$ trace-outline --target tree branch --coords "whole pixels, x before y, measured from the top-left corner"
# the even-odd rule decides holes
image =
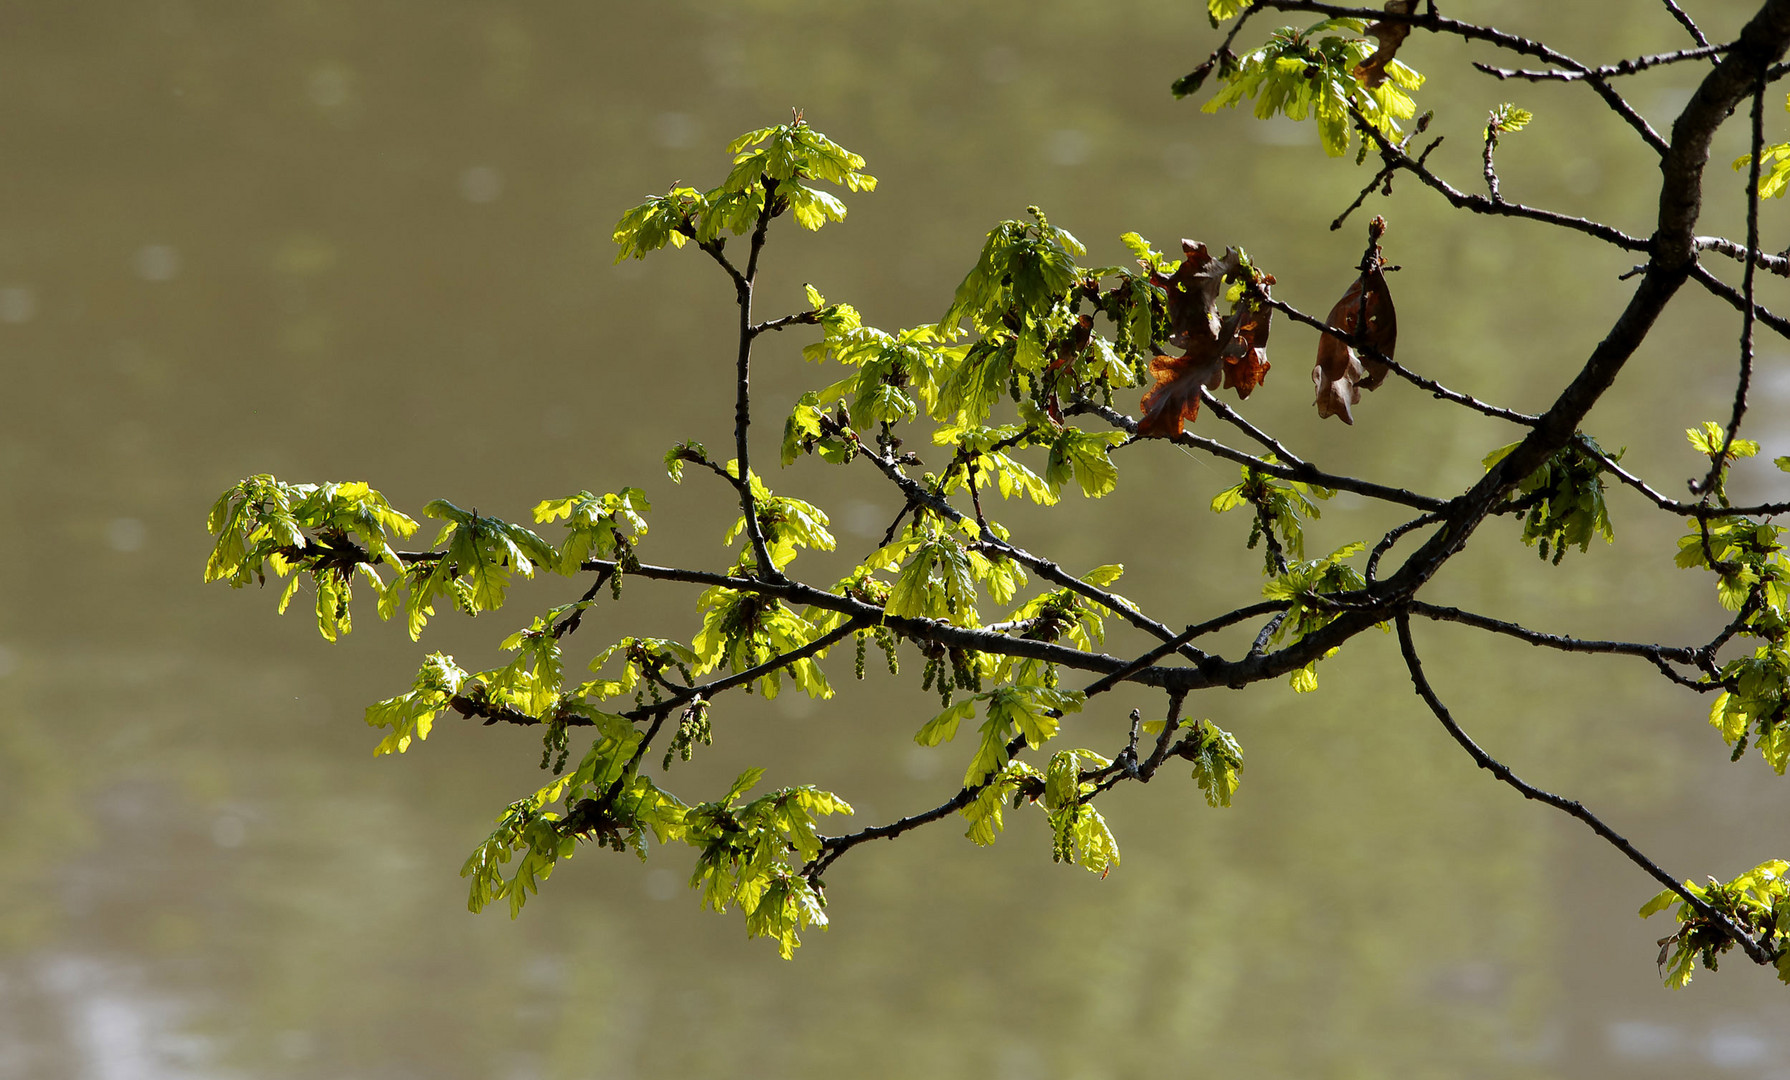
[[[877,839],[892,839],[921,826],[944,818],[966,806],[1000,776],[997,771],[980,784],[962,787],[950,800],[929,810],[900,819],[887,825],[870,827],[851,834],[821,837],[822,855],[802,869],[802,876],[818,886],[820,877],[841,855],[860,844]],[[1010,759],[1026,745],[1023,734],[1007,743],[1007,754]]]
[[[756,499],[752,490],[748,436],[750,421],[750,366],[752,347],[758,332],[752,321],[753,292],[758,262],[770,220],[775,216],[777,180],[766,176],[764,180],[764,201],[751,237],[747,267],[744,274],[735,273],[737,306],[739,310],[739,337],[736,370],[735,445],[738,473],[736,482],[747,533],[756,564],[756,575],[773,581],[783,579],[782,573],[771,561],[756,510]]]
[[[1310,465],[1294,466],[1265,460],[1187,432],[1165,441],[1201,450],[1223,459],[1251,466],[1259,471],[1282,479],[1299,481],[1333,489],[1350,491],[1367,497],[1427,511],[1441,509],[1449,504],[1442,500],[1348,476],[1329,473]],[[1064,410],[1071,414],[1087,413],[1099,416],[1115,428],[1137,436],[1137,420],[1088,399],[1079,399]],[[1125,445],[1136,445],[1141,439]]]
[[[820,653],[872,623],[860,618],[854,618],[803,646],[778,655],[746,669],[709,682],[687,687],[663,684],[673,691],[670,696],[653,704],[619,714],[636,721],[655,715],[661,716],[696,699],[707,700]],[[466,717],[481,719],[487,726],[499,722],[520,726],[537,726],[548,721],[508,707],[492,707],[489,702],[457,694],[448,704]],[[550,719],[567,727],[591,726],[595,722],[577,713],[564,713]],[[650,743],[650,736],[641,743],[643,747]]]
[[[1264,6],[1283,11],[1301,10],[1320,13],[1330,17],[1360,18],[1375,21],[1410,23],[1411,27],[1473,40],[1484,41],[1511,52],[1531,56],[1581,74],[1582,79],[1597,92],[1611,109],[1635,130],[1648,145],[1663,155],[1668,145],[1596,70],[1539,42],[1492,28],[1439,17],[1432,4],[1424,14],[1404,14],[1367,8],[1353,8],[1307,0],[1260,0]]]
[[[1414,600],[1406,607],[1411,613],[1435,620],[1453,622],[1512,637],[1535,646],[1576,653],[1596,653],[1635,656],[1658,662],[1669,661],[1695,665],[1698,661],[1698,649],[1629,642],[1580,639],[1534,631],[1515,623],[1495,619],[1453,607],[1436,605]],[[1693,685],[1702,690],[1713,688],[1713,684]]]
[[[1509,490],[1575,437],[1585,415],[1610,385],[1650,331],[1656,318],[1694,268],[1693,231],[1701,209],[1702,176],[1715,130],[1743,97],[1751,92],[1762,70],[1782,56],[1790,39],[1790,0],[1767,0],[1719,65],[1702,81],[1673,128],[1673,140],[1663,161],[1657,230],[1648,244],[1653,255],[1630,302],[1579,372],[1520,444],[1452,505],[1442,526],[1382,588],[1382,595],[1409,597],[1464,545],[1484,516]]]
[[[1401,650],[1417,693],[1454,740],[1465,749],[1479,767],[1485,769],[1529,799],[1542,802],[1580,820],[1652,877],[1676,894],[1704,917],[1722,928],[1757,964],[1770,963],[1771,956],[1741,928],[1666,872],[1580,803],[1546,791],[1524,781],[1483,749],[1461,729],[1433,690],[1425,676],[1411,637],[1408,614],[1400,613],[1395,619]]]
[[[1473,62],[1472,67],[1501,80],[1516,79],[1535,81],[1581,81],[1591,78],[1608,78],[1633,74],[1655,67],[1705,57],[1714,58],[1727,49],[1726,45],[1712,45],[1705,43],[1699,47],[1626,59],[1613,64],[1576,70],[1518,70],[1498,68],[1481,62]]]
[[[1742,294],[1743,304],[1743,320],[1739,346],[1739,371],[1730,418],[1719,453],[1712,456],[1710,469],[1700,484],[1693,481],[1691,490],[1702,495],[1705,502],[1716,492],[1719,479],[1729,460],[1729,455],[1745,414],[1752,372],[1754,323],[1757,313],[1754,290],[1759,242],[1759,186],[1763,145],[1763,105],[1764,85],[1761,81],[1754,90],[1751,111],[1751,149],[1747,182],[1747,243],[1744,262]]]

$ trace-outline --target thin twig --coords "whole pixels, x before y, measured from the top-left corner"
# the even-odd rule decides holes
[[[1497,127],[1489,122],[1485,129],[1483,143],[1483,173],[1490,197],[1495,204],[1504,202],[1501,194],[1499,177],[1496,172],[1494,161],[1494,151],[1497,145]]]
[[[1756,259],[1759,249],[1759,185],[1763,147],[1763,105],[1764,85],[1761,81],[1754,93],[1751,112],[1751,150],[1747,183],[1747,244],[1744,262],[1742,294],[1744,305],[1740,344],[1739,371],[1730,418],[1719,453],[1713,455],[1710,469],[1701,484],[1692,482],[1691,490],[1707,499],[1714,494],[1746,411],[1754,354],[1753,335],[1756,307],[1754,294]]]
[[[1149,758],[1139,766],[1140,779],[1147,782],[1154,774],[1169,754],[1172,737],[1181,724],[1180,713],[1186,695],[1186,691],[1172,690],[1169,693],[1163,728],[1159,735],[1155,746]]]
[[[800,647],[778,655],[744,670],[704,683],[687,687],[660,682],[673,692],[669,697],[649,705],[620,714],[634,721],[675,709],[698,698],[707,700],[820,653],[871,623],[863,618],[856,618]],[[448,704],[469,718],[480,718],[485,724],[504,723],[520,726],[535,726],[548,721],[507,707],[493,707],[489,702],[457,694]],[[596,721],[580,714],[567,712],[547,719],[568,727],[592,726]]]
[[[1673,17],[1682,25],[1697,44],[1702,47],[1708,47],[1710,43],[1703,33],[1689,15],[1685,12],[1672,0],[1663,0],[1664,4]]]
[[[1339,230],[1351,214],[1363,204],[1376,188],[1381,188],[1384,195],[1391,196],[1391,177],[1403,167],[1395,160],[1386,160],[1377,174],[1358,194],[1354,200],[1329,224],[1330,232]],[[1425,113],[1418,121],[1413,132],[1398,144],[1401,151],[1405,149],[1413,137],[1427,129],[1432,113]],[[1424,163],[1430,154],[1443,143],[1445,137],[1439,136],[1427,144],[1416,160],[1420,164]]]
[[[1516,638],[1533,646],[1546,647],[1565,652],[1628,655],[1654,660],[1669,660],[1689,664],[1696,663],[1698,649],[1619,641],[1581,639],[1535,631],[1516,623],[1496,619],[1452,607],[1413,601],[1407,606],[1410,612],[1433,620],[1453,622]]]
[[[1231,424],[1262,445],[1278,460],[1295,469],[1312,468],[1305,461],[1285,448],[1280,442],[1252,424],[1211,393],[1204,385],[1197,388],[1200,400],[1222,419]]]
[[[1709,250],[1738,261],[1745,261],[1747,257],[1747,247],[1722,237],[1708,236],[1695,237],[1694,246],[1699,251]],[[1754,264],[1778,276],[1790,277],[1790,258],[1783,254],[1774,255],[1754,250],[1752,257]]]
[[[1455,207],[1484,215],[1511,217],[1532,220],[1582,233],[1629,251],[1644,252],[1650,249],[1649,239],[1632,236],[1606,224],[1589,219],[1533,207],[1510,201],[1494,201],[1486,196],[1461,191],[1399,149],[1360,114],[1358,110],[1353,110],[1358,129],[1375,142],[1382,154],[1396,157],[1401,167],[1413,173],[1427,186],[1438,192]]]
[[[1729,46],[1705,44],[1699,47],[1626,59],[1611,65],[1605,65],[1578,70],[1518,70],[1501,68],[1475,61],[1472,66],[1501,80],[1518,79],[1533,81],[1582,81],[1588,78],[1608,78],[1633,74],[1655,67],[1700,58],[1716,58]]]
[[[1188,627],[1180,634],[1143,654],[1121,669],[1104,676],[1082,690],[1084,697],[1091,697],[1107,691],[1198,637],[1259,615],[1282,610],[1288,605],[1280,601],[1264,601]]]
[[[1308,464],[1300,467],[1265,460],[1187,431],[1166,441],[1200,450],[1236,463],[1246,465],[1278,478],[1303,482],[1337,490],[1350,491],[1367,497],[1427,511],[1443,509],[1448,502],[1413,492],[1343,475],[1329,473]],[[1115,428],[1136,436],[1138,424],[1136,420],[1099,403],[1082,398],[1064,410],[1072,414],[1087,413],[1099,416]],[[1143,440],[1135,440],[1125,445],[1135,445]]]
[[[770,331],[780,331],[792,325],[814,325],[819,323],[819,312],[811,310],[782,317],[753,325],[748,329],[753,338]]]
[[[1580,803],[1543,790],[1523,780],[1483,749],[1461,728],[1435,693],[1424,673],[1411,636],[1408,614],[1400,612],[1395,619],[1401,650],[1417,693],[1455,741],[1465,749],[1479,767],[1485,769],[1529,799],[1542,802],[1580,820],[1655,879],[1677,895],[1705,918],[1719,926],[1758,964],[1770,963],[1770,955],[1740,927],[1665,871]]]
[[[599,571],[590,588],[582,595],[570,614],[553,626],[550,632],[555,639],[559,639],[576,631],[581,624],[584,613],[606,583],[612,578],[616,571],[615,566]]]
[[[1737,311],[1744,311],[1751,307],[1757,320],[1785,339],[1790,340],[1790,319],[1777,315],[1764,306],[1755,302],[1749,305],[1742,293],[1713,275],[1708,269],[1697,263],[1693,263],[1690,269],[1690,277],[1713,295],[1725,301]]]
[[[929,810],[903,818],[886,825],[870,827],[851,834],[820,837],[823,854],[802,869],[801,874],[811,882],[818,883],[820,877],[841,855],[860,844],[877,839],[892,839],[923,825],[939,820],[965,807],[1001,776],[997,770],[978,784],[964,786],[951,799]],[[1006,745],[1007,756],[1011,758],[1027,745],[1024,736],[1020,734]]]
[[[1370,586],[1376,579],[1379,561],[1388,550],[1402,537],[1415,529],[1442,521],[1442,515],[1435,513],[1422,515],[1404,523],[1387,532],[1371,551],[1365,566],[1364,579]]]

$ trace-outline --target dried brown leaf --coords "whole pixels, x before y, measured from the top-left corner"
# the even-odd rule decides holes
[[[1228,250],[1223,260],[1212,257],[1204,244],[1183,238],[1184,261],[1171,278],[1152,272],[1151,282],[1166,291],[1169,320],[1168,344],[1184,349],[1194,348],[1196,342],[1216,342],[1222,333],[1222,321],[1217,311],[1225,275],[1238,269],[1238,258],[1235,250]]]
[[[1386,67],[1393,61],[1400,46],[1410,32],[1410,23],[1397,21],[1378,21],[1368,26],[1363,33],[1378,41],[1375,52],[1354,68],[1352,74],[1370,89],[1380,86],[1386,79]],[[1383,10],[1392,14],[1410,15],[1415,8],[1417,0],[1388,0]]]
[[[1149,367],[1154,383],[1142,398],[1138,431],[1141,436],[1175,437],[1198,416],[1201,389],[1235,389],[1245,399],[1264,380],[1269,367],[1265,352],[1272,309],[1264,300],[1273,277],[1250,270],[1261,297],[1249,295],[1238,301],[1232,315],[1221,317],[1217,311],[1227,278],[1243,270],[1241,253],[1228,248],[1222,258],[1213,258],[1204,244],[1183,239],[1184,261],[1172,277],[1153,273],[1150,280],[1168,293],[1169,325],[1168,343],[1186,350],[1182,356],[1156,355]]]
[[[1360,401],[1359,387],[1365,373],[1354,351],[1332,335],[1325,333],[1320,339],[1317,361],[1312,373],[1316,397],[1316,407],[1320,418],[1338,416],[1347,424],[1353,424],[1351,406]]]
[[[1328,315],[1327,324],[1342,334],[1322,333],[1312,374],[1319,417],[1339,416],[1346,424],[1353,424],[1352,406],[1360,401],[1360,389],[1373,390],[1383,383],[1392,368],[1385,362],[1393,357],[1397,337],[1396,314],[1383,271],[1384,261],[1377,243],[1385,228],[1383,219],[1376,217],[1370,225],[1370,249],[1363,263],[1370,268],[1363,271]],[[1359,342],[1371,355],[1362,355],[1350,342]]]
[[[1270,367],[1265,352],[1273,309],[1261,300],[1247,296],[1239,305],[1236,312],[1226,320],[1229,340],[1222,351],[1223,371],[1223,388],[1236,390],[1240,398],[1247,398],[1252,391],[1263,382]],[[1263,294],[1267,292],[1266,286],[1262,286]]]
[[[1197,420],[1201,388],[1218,389],[1223,377],[1223,358],[1215,342],[1204,344],[1180,357],[1158,355],[1151,362],[1149,370],[1155,382],[1142,399],[1138,432],[1139,436],[1172,438],[1183,433],[1183,423]]]

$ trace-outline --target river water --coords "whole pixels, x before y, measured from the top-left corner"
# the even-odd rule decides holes
[[[647,559],[716,567],[727,512],[715,487],[664,480],[660,455],[680,438],[728,444],[732,386],[728,283],[690,251],[614,267],[608,234],[621,210],[671,182],[716,183],[727,138],[803,108],[812,124],[866,156],[883,185],[819,235],[773,235],[760,311],[799,310],[805,280],[886,328],[936,320],[991,224],[1037,203],[1106,265],[1126,260],[1119,232],[1245,245],[1290,302],[1319,313],[1349,284],[1364,221],[1326,230],[1369,174],[1323,157],[1306,129],[1175,103],[1165,89],[1216,42],[1196,3],[702,3],[96,2],[0,6],[0,351],[9,375],[0,446],[6,564],[0,614],[0,1067],[3,1078],[939,1076],[1577,1077],[1790,1076],[1784,988],[1740,962],[1678,994],[1659,989],[1652,954],[1667,924],[1633,917],[1656,886],[1579,826],[1480,775],[1413,698],[1391,639],[1372,632],[1322,667],[1318,694],[1213,692],[1188,705],[1239,735],[1249,759],[1236,806],[1212,811],[1179,773],[1105,800],[1124,860],[1106,879],[1050,862],[1047,830],[1021,813],[994,849],[976,849],[949,823],[848,855],[829,876],[832,926],[786,963],[683,888],[688,863],[583,850],[518,919],[466,913],[458,867],[504,804],[539,785],[531,735],[449,722],[403,758],[373,759],[363,704],[402,691],[430,647],[488,667],[517,619],[439,619],[420,647],[367,612],[336,646],[264,593],[200,586],[209,501],[241,475],[368,480],[414,515],[434,496],[520,521],[540,498],[641,484],[656,503]],[[1629,660],[1564,658],[1447,627],[1419,626],[1434,679],[1470,731],[1534,782],[1581,797],[1677,874],[1728,876],[1786,851],[1784,784],[1753,756],[1731,766],[1697,699]],[[1406,363],[1463,390],[1523,409],[1545,405],[1621,309],[1623,261],[1535,226],[1464,219],[1403,179],[1385,212]],[[1260,564],[1241,522],[1205,509],[1235,468],[1157,445],[1125,449],[1120,492],[1046,513],[1001,507],[1018,540],[1077,567],[1126,562],[1121,589],[1178,625],[1255,598]],[[863,686],[835,660],[836,701],[732,701],[714,711],[716,743],[666,781],[695,802],[747,765],[840,792],[869,824],[935,804],[954,788],[967,746],[920,752],[910,735],[938,705],[874,670]],[[1721,622],[1707,578],[1671,567],[1677,525],[1613,492],[1617,543],[1548,567],[1496,521],[1435,585],[1435,598],[1564,633],[1694,642]],[[1445,143],[1431,161],[1476,190],[1484,110],[1511,99],[1538,116],[1500,149],[1506,195],[1648,231],[1653,165],[1580,88],[1494,83],[1445,42],[1411,41]],[[1446,496],[1514,432],[1392,384],[1362,402],[1354,428],[1316,420],[1304,376],[1314,339],[1283,325],[1249,415],[1322,466]],[[1677,430],[1724,413],[1737,319],[1687,293],[1588,427],[1668,491],[1698,469]],[[1601,61],[1682,44],[1663,6],[1505,2],[1445,5]],[[834,511],[844,557],[869,551],[895,506],[865,474],[808,461],[769,479]],[[691,589],[638,581],[582,633],[587,650],[628,632],[692,633]],[[796,333],[765,341],[757,371],[762,461],[795,394],[836,377],[802,363]],[[1767,456],[1789,453],[1787,350],[1767,343],[1755,418]],[[1311,528],[1314,554],[1394,523],[1377,509],[1340,497]],[[1699,74],[1686,64],[1632,82],[1641,111],[1663,125]],[[1072,718],[1077,743],[1114,750],[1139,694]],[[1738,228],[1733,132],[1717,144],[1710,230]],[[515,593],[524,613],[572,598],[580,585],[544,579]],[[1746,3],[1690,5],[1715,35],[1733,31]],[[1767,466],[1735,480],[1739,491],[1783,497]],[[1783,207],[1766,206],[1766,247],[1783,246]]]

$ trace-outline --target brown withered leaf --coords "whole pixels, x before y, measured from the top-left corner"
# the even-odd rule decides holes
[[[1183,433],[1183,423],[1196,420],[1200,402],[1200,388],[1218,389],[1223,377],[1223,360],[1217,343],[1199,345],[1180,358],[1158,354],[1151,362],[1149,370],[1155,382],[1142,399],[1138,431],[1139,436],[1172,438]]]
[[[1353,69],[1352,74],[1369,88],[1377,88],[1386,80],[1386,68],[1395,58],[1399,47],[1409,34],[1411,27],[1409,23],[1397,21],[1377,21],[1366,28],[1364,33],[1378,41],[1375,52]],[[1417,0],[1388,0],[1383,10],[1392,14],[1410,15],[1415,8]]]
[[[1372,390],[1381,385],[1391,368],[1377,358],[1364,358],[1343,339],[1325,332],[1320,338],[1313,378],[1319,417],[1339,416],[1345,423],[1353,425],[1351,406],[1360,401],[1360,389]],[[1327,324],[1365,343],[1387,359],[1392,358],[1396,343],[1396,316],[1381,266],[1382,262],[1377,247],[1372,256],[1373,269],[1361,274],[1328,315]]]
[[[1224,259],[1213,258],[1204,244],[1183,238],[1184,261],[1172,277],[1152,271],[1150,281],[1166,291],[1170,330],[1166,339],[1169,344],[1182,349],[1194,348],[1196,342],[1216,342],[1223,331],[1217,309],[1225,275],[1238,269],[1238,256],[1234,249],[1227,249]]]
[[[1225,321],[1233,328],[1221,355],[1223,366],[1223,388],[1236,390],[1240,398],[1247,398],[1252,391],[1263,382],[1270,367],[1265,352],[1273,309],[1259,299],[1247,297],[1239,304],[1235,313]],[[1265,295],[1268,287],[1264,284],[1262,290]]]
[[[1170,438],[1182,433],[1185,423],[1197,420],[1201,390],[1234,389],[1244,399],[1262,383],[1270,366],[1265,354],[1272,309],[1264,300],[1274,277],[1250,270],[1262,297],[1246,295],[1228,316],[1219,317],[1218,307],[1226,278],[1243,270],[1242,254],[1232,247],[1221,259],[1212,257],[1204,245],[1184,239],[1184,262],[1172,278],[1152,272],[1151,281],[1167,291],[1171,327],[1168,342],[1185,350],[1181,357],[1157,355],[1149,365],[1153,383],[1142,399],[1138,435]]]
[[[1318,360],[1312,374],[1316,396],[1316,407],[1320,418],[1339,416],[1346,424],[1353,425],[1351,406],[1360,401],[1359,387],[1363,371],[1353,351],[1326,334],[1319,346]]]
[[[1390,360],[1394,358],[1397,334],[1396,313],[1387,283],[1380,267],[1376,267],[1364,275],[1366,299],[1365,305],[1358,303],[1356,309],[1359,325],[1356,330],[1372,354],[1361,356],[1366,375],[1361,383],[1364,389],[1373,390],[1383,383],[1391,368],[1380,357]]]

